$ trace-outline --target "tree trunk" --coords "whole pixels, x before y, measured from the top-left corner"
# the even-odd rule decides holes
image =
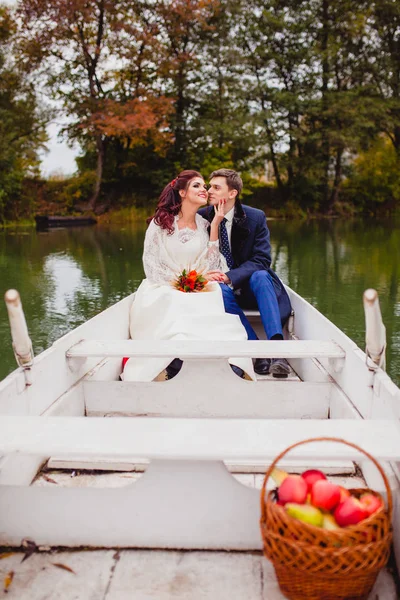
[[[335,174],[332,191],[331,191],[329,204],[327,207],[328,213],[332,209],[333,205],[337,202],[339,195],[339,189],[341,181],[342,169],[342,163],[343,149],[341,148],[336,150],[335,170]]]
[[[217,111],[218,117],[218,123],[216,124],[218,128],[218,146],[221,150],[223,148],[225,141],[224,128],[225,122],[224,99],[224,79],[220,67],[217,69],[218,75],[217,79],[218,83],[218,107]]]
[[[96,138],[97,163],[96,170],[96,178],[94,186],[93,194],[89,202],[89,206],[92,211],[94,211],[100,194],[101,186],[104,164],[104,141],[101,135],[97,133]]]
[[[288,185],[290,192],[291,196],[293,192],[294,181],[295,177],[295,170],[294,165],[295,153],[296,145],[295,140],[292,134],[293,126],[292,114],[289,112],[288,118],[289,122],[289,143],[288,158],[289,160],[287,168],[288,176]]]
[[[330,150],[328,130],[329,130],[329,119],[327,115],[328,109],[328,103],[329,65],[329,57],[328,53],[329,39],[329,0],[322,0],[322,25],[321,42],[322,64],[322,109],[321,132],[321,145],[322,175],[321,181],[322,195],[322,203],[325,210],[328,210],[329,204],[329,172]]]
[[[275,178],[277,182],[277,186],[279,191],[281,192],[283,188],[283,184],[281,178],[278,164],[274,147],[272,139],[272,132],[270,128],[268,119],[266,116],[264,119],[267,135],[268,137],[271,156],[271,160],[273,167]],[[266,109],[264,100],[263,98],[261,104],[264,114],[266,113]]]
[[[275,177],[277,184],[278,189],[281,193],[283,189],[283,184],[281,178],[277,160],[275,151],[273,143],[273,138],[272,133],[267,116],[264,117],[264,121],[266,128],[270,150],[272,163]],[[261,107],[264,114],[266,116],[267,111],[265,103],[265,99],[261,91]],[[257,63],[255,69],[259,90],[262,90]]]
[[[396,152],[398,158],[400,159],[400,126],[395,126],[394,131],[394,145]]]
[[[175,131],[174,154],[174,160],[181,164],[184,164],[186,155],[186,149],[184,141],[184,120],[185,100],[184,93],[186,81],[185,78],[184,68],[180,67],[176,83],[177,87],[176,93],[177,97],[175,119]]]
[[[269,142],[271,156],[271,160],[273,167],[275,177],[277,184],[278,190],[281,192],[283,189],[283,184],[280,175],[280,173],[278,165],[274,148],[272,141]]]

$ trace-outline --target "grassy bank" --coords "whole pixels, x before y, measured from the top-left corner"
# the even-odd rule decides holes
[[[21,220],[16,220],[6,221],[2,223],[0,223],[0,230],[5,229],[9,230],[12,229],[19,228],[17,229],[30,228],[35,227],[35,223],[34,219],[19,219]]]
[[[128,224],[138,222],[144,222],[153,212],[154,207],[152,205],[147,208],[131,206],[132,207],[126,207],[111,209],[107,212],[101,215],[95,217],[100,224],[105,224],[109,223],[116,224]]]

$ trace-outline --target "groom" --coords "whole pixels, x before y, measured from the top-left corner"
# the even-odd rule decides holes
[[[220,200],[225,200],[224,210],[225,218],[220,225],[220,250],[226,259],[228,270],[224,275],[224,281],[221,285],[226,312],[238,315],[247,332],[249,341],[258,339],[242,309],[259,310],[267,339],[283,340],[282,328],[291,313],[290,301],[282,282],[270,267],[271,257],[270,237],[265,215],[263,211],[241,204],[239,197],[243,187],[242,179],[237,172],[224,168],[213,172],[210,177],[209,206],[198,211],[202,216],[211,222],[214,215],[214,208]],[[287,377],[290,371],[290,367],[285,359],[279,358],[272,359],[256,358],[254,366],[256,373],[264,375],[269,373],[276,377]]]

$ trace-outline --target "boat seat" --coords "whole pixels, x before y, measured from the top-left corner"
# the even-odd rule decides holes
[[[348,419],[302,420],[300,428],[298,419],[240,419],[222,418],[218,419],[150,418],[133,418],[93,419],[85,417],[40,417],[2,416],[0,423],[0,455],[20,454],[47,457],[53,455],[99,457],[104,456],[145,458],[152,460],[192,461],[251,460],[256,461],[273,459],[276,455],[295,442],[314,437],[338,437],[357,444],[380,460],[400,461],[400,423],[392,420],[360,420]],[[358,451],[343,444],[328,442],[308,444],[299,447],[292,454],[297,459],[317,458],[350,460],[361,459]]]
[[[327,377],[319,374],[312,381],[303,381],[299,378],[275,379],[254,382],[238,378],[228,366],[228,357],[255,358],[259,356],[305,359],[323,359],[334,362],[332,366],[338,372],[345,361],[345,351],[333,341],[294,340],[268,341],[264,340],[231,342],[199,340],[165,340],[161,341],[141,340],[82,340],[65,351],[70,369],[82,368],[86,360],[127,357],[166,357],[171,359],[178,357],[184,360],[183,368],[178,377],[163,383],[157,381],[147,382],[114,380],[107,361],[99,362],[99,368],[85,376],[83,383],[83,393],[86,415],[91,416],[130,416],[164,416],[182,418],[214,417],[223,418],[230,415],[236,418],[275,418],[326,419],[332,407],[341,402],[340,392]],[[187,393],[188,385],[192,393]],[[204,394],[205,384],[208,390]]]
[[[19,546],[22,539],[34,540],[37,545],[81,547],[108,547],[233,550],[262,550],[259,528],[259,489],[240,484],[229,472],[223,461],[247,460],[253,462],[263,460],[268,463],[291,444],[311,437],[324,436],[342,437],[360,446],[380,460],[400,461],[400,423],[394,420],[289,420],[242,419],[116,418],[3,416],[0,421],[0,454],[16,459],[43,461],[50,456],[82,456],[99,459],[109,457],[119,460],[134,457],[151,461],[140,481],[119,487],[64,487],[60,485],[36,486],[29,483],[9,484],[6,477],[0,488],[0,543],[9,546]],[[306,465],[314,459],[363,461],[363,456],[357,450],[342,444],[324,441],[300,446],[291,453],[294,458],[303,460]]]
[[[178,357],[184,359],[226,359],[231,357],[254,358],[261,356],[267,358],[273,358],[278,356],[282,358],[322,358],[343,361],[346,355],[344,350],[336,343],[332,341],[308,340],[280,340],[230,341],[188,340],[106,340],[82,340],[67,350],[66,355],[67,359],[101,357]]]

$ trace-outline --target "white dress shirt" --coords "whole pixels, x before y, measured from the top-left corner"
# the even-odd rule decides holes
[[[228,236],[229,243],[230,249],[231,247],[231,237],[232,227],[234,215],[234,211],[235,207],[233,207],[230,211],[225,214],[226,222],[225,224]]]
[[[232,209],[227,212],[224,216],[226,220],[226,221],[225,225],[228,237],[229,244],[230,250],[231,248],[231,236],[234,213],[235,206],[233,206]],[[230,280],[228,284],[231,289],[233,289],[233,287]],[[230,270],[228,269],[229,270],[225,272],[227,272]]]
[[[230,248],[231,250],[231,237],[232,227],[234,215],[234,211],[235,207],[233,206],[231,210],[229,211],[224,215],[226,220],[225,226],[227,231],[228,239]]]

